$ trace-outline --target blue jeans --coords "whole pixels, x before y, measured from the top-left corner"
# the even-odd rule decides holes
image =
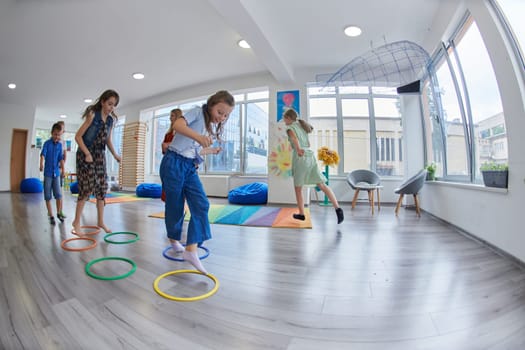
[[[160,170],[160,175],[163,189],[166,194],[165,209],[165,222],[168,238],[177,240],[181,239],[184,216],[184,203],[186,199],[191,215],[188,228],[186,245],[199,244],[211,238],[211,231],[208,216],[210,204],[198,175],[194,160],[189,158],[184,157],[172,151],[168,150],[161,161]]]
[[[52,192],[55,199],[61,199],[62,197],[60,183],[60,177],[53,177],[45,176],[44,179],[44,198],[47,202],[48,201],[52,199]]]

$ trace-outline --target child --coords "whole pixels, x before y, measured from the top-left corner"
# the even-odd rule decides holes
[[[63,157],[62,144],[60,141],[60,136],[62,131],[61,127],[57,122],[52,126],[51,133],[51,138],[46,141],[43,146],[40,157],[40,171],[44,171],[44,197],[46,204],[50,224],[55,226],[55,220],[53,214],[51,203],[51,198],[52,192],[56,201],[57,217],[62,223],[66,217],[62,211],[62,197],[60,185],[60,178],[64,171],[64,162]]]
[[[173,139],[175,135],[174,125],[176,120],[181,117],[182,117],[182,110],[178,108],[171,110],[170,115],[170,126],[166,133],[163,141],[161,145],[162,153],[163,154],[165,154],[169,145]],[[166,195],[163,189],[161,195],[161,199],[164,203],[166,199]]]
[[[319,170],[314,153],[308,149],[310,146],[307,134],[311,132],[313,128],[310,124],[303,120],[298,118],[296,111],[292,109],[288,109],[282,116],[286,125],[287,134],[293,150],[292,159],[292,170],[297,203],[299,210],[299,214],[293,214],[293,218],[299,220],[305,220],[304,209],[304,202],[301,188],[305,185],[317,185],[328,197],[335,209],[338,224],[342,223],[344,219],[344,215],[331,188],[325,184],[326,180],[324,176]]]
[[[112,143],[112,131],[117,117],[113,110],[118,104],[119,100],[119,96],[117,92],[113,90],[106,90],[96,101],[93,105],[88,106],[82,116],[85,120],[78,130],[75,136],[75,140],[78,144],[78,148],[76,156],[76,169],[79,190],[75,216],[72,224],[73,228],[72,233],[82,236],[81,229],[80,220],[85,203],[93,193],[96,197],[97,217],[97,226],[103,229],[107,233],[112,232],[104,223],[104,213],[105,197],[108,187],[105,154],[106,144],[115,159],[119,162],[122,160],[116,152]]]
[[[64,138],[63,135],[65,132],[65,122],[63,121],[58,121],[57,124],[61,127],[61,131],[60,135],[62,146],[63,153],[63,157],[64,165],[66,162],[67,153],[66,142]],[[60,186],[62,187],[64,186],[65,172],[62,172],[60,179]]]
[[[209,202],[198,175],[197,168],[202,161],[200,149],[205,148],[205,153],[218,153],[221,148],[210,148],[214,138],[220,140],[224,125],[235,104],[233,96],[228,91],[219,91],[208,98],[207,103],[200,107],[195,107],[176,120],[174,127],[176,134],[161,162],[160,169],[160,175],[163,189],[166,193],[165,210],[165,223],[168,237],[175,252],[183,252],[183,259],[187,261],[203,274],[208,274],[201,263],[197,254],[198,245],[212,237],[208,218]],[[180,242],[184,218],[184,202],[185,198],[191,214],[191,218],[188,227],[186,247],[185,249]]]

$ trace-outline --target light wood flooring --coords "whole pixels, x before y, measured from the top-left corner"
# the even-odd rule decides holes
[[[98,247],[84,252],[66,252],[59,244],[69,238],[75,203],[74,198],[65,193],[66,222],[52,226],[48,224],[42,194],[13,194],[0,192],[0,349],[287,349],[291,350],[330,349],[525,349],[525,272],[510,261],[424,212],[419,219],[413,210],[401,209],[398,218],[394,214],[394,206],[385,205],[372,217],[368,205],[358,205],[353,212],[345,202],[345,222],[339,226],[332,207],[311,206],[313,229],[278,229],[240,226],[212,225],[213,239],[205,243],[211,253],[202,263],[221,282],[218,292],[209,298],[194,302],[177,302],[165,299],[155,293],[152,284],[156,277],[168,271],[189,268],[189,264],[165,259],[161,252],[168,246],[163,220],[147,217],[164,209],[161,200],[106,205],[106,224],[115,231],[132,231],[140,234],[140,240],[132,244],[107,244],[102,233],[97,236]],[[114,281],[96,280],[86,275],[84,267],[90,260],[107,256],[119,256],[132,259],[137,265],[136,273],[127,278]],[[194,296],[211,290],[213,284],[204,276],[189,274],[164,279],[159,286],[166,292],[182,296]],[[105,275],[122,274],[130,268],[125,262],[111,261],[94,265],[91,271]],[[96,206],[87,202],[84,213],[84,224],[95,224]],[[212,203],[224,203],[223,199],[211,199]]]

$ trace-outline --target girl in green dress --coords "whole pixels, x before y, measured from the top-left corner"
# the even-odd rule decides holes
[[[339,206],[338,202],[331,188],[325,184],[326,179],[319,169],[315,155],[313,151],[309,149],[310,145],[308,137],[308,133],[312,132],[313,128],[310,124],[303,120],[298,118],[297,112],[292,109],[288,109],[282,116],[287,127],[286,131],[293,150],[292,157],[292,171],[297,203],[299,210],[299,214],[293,214],[294,219],[301,220],[305,220],[304,205],[304,201],[302,193],[303,186],[308,185],[315,185],[326,194],[335,209],[337,217],[338,224],[342,223],[344,219],[343,211]]]

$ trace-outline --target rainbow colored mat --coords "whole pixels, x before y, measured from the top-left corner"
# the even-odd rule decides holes
[[[131,192],[127,193],[123,192],[110,192],[108,193],[107,193],[105,198],[106,202],[106,204],[110,204],[128,202],[147,200],[151,200],[153,198],[137,197],[135,193]],[[89,200],[89,202],[96,203],[96,198],[92,197]]]
[[[312,228],[312,225],[308,208],[305,209],[306,220],[302,221],[293,219],[292,215],[297,212],[297,208],[261,206],[250,206],[228,205],[211,204],[210,209],[208,214],[210,223],[215,224],[240,225],[245,226],[273,227],[278,228]],[[160,218],[164,218],[164,212],[161,212],[149,215],[149,217]],[[192,214],[188,213],[185,218],[187,222]]]

